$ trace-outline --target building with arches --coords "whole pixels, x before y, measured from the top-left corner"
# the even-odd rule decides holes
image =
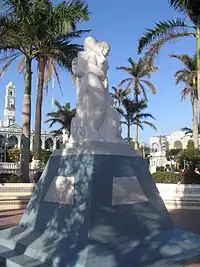
[[[16,124],[15,113],[16,109],[15,104],[15,87],[13,83],[9,81],[9,83],[6,87],[5,99],[4,112],[4,117],[2,121],[0,121],[0,161],[5,161],[5,151],[9,148],[15,148],[20,149],[21,147],[21,140],[22,128],[18,125]],[[41,145],[42,149],[50,150],[51,151],[57,148],[60,148],[60,146],[62,142],[62,136],[55,137],[53,134],[45,131],[41,132]],[[31,132],[30,143],[30,150],[33,150],[34,142],[34,131]]]
[[[166,156],[166,152],[167,150],[176,149],[186,149],[189,147],[193,146],[193,142],[191,133],[186,135],[184,131],[176,131],[168,135],[154,136],[150,137],[150,172],[152,173],[156,172],[157,168],[160,167],[166,167],[166,165],[171,165],[172,161],[167,160]]]

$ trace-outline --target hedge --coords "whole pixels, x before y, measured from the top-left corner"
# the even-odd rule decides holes
[[[5,173],[4,175],[4,173],[0,173],[0,184],[9,183],[22,183],[23,181],[21,178],[14,174]]]
[[[164,183],[177,184],[179,182],[183,183],[183,177],[180,173],[168,172],[155,172],[157,173],[153,173],[152,176],[156,183]]]
[[[200,175],[199,175],[194,172],[189,170],[183,175],[179,173],[169,172],[157,172],[152,174],[152,176],[156,183],[167,183],[176,184],[179,182],[183,184],[200,184]]]

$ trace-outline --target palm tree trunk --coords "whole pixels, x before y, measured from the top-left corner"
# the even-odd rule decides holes
[[[139,130],[138,121],[136,121],[135,128],[134,144],[134,149],[137,150],[139,149]],[[136,79],[135,84],[135,100],[137,104],[139,100],[138,95],[139,97],[139,92],[138,83]],[[137,113],[136,116],[138,115]]]
[[[194,99],[192,105],[193,122],[193,140],[195,149],[198,149],[199,147],[198,132],[198,117],[197,106],[198,102],[197,104],[197,99]]]
[[[198,24],[196,30],[196,41],[197,57],[197,86],[198,102],[198,123],[200,123],[200,24]]]
[[[36,104],[35,123],[34,144],[34,156],[35,166],[36,164],[39,168],[40,163],[41,153],[41,142],[40,144],[41,136],[41,130],[42,112],[43,93],[44,79],[45,65],[45,61],[43,57],[41,57],[39,58],[38,67],[38,80],[37,95]]]
[[[24,182],[29,182],[29,168],[30,148],[30,142],[31,122],[31,90],[32,74],[31,63],[32,65],[31,59],[27,58],[26,59],[26,72],[25,77],[24,94],[24,98],[22,114],[22,129],[21,146],[22,144],[21,151],[20,174],[20,175]]]

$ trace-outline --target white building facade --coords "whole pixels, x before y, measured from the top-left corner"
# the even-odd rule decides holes
[[[193,142],[191,133],[186,135],[184,131],[177,131],[170,134],[171,135],[154,136],[150,137],[150,172],[152,173],[156,172],[158,166],[159,167],[166,167],[166,165],[168,165],[172,164],[172,162],[167,160],[166,156],[166,152],[167,150],[176,149],[187,149],[189,144]]]
[[[5,98],[4,113],[4,117],[2,121],[0,121],[0,161],[4,161],[5,159],[5,153],[6,149],[11,148],[15,148],[20,149],[21,147],[21,140],[22,128],[18,125],[16,124],[15,113],[16,110],[15,105],[15,87],[11,81],[7,86],[6,89]],[[41,131],[41,148],[44,149],[52,151],[53,150],[57,148],[60,148],[60,146],[62,142],[62,136],[56,137],[54,137],[51,133],[43,131],[42,133]],[[34,133],[32,130],[30,140],[30,150],[33,150],[34,144]]]

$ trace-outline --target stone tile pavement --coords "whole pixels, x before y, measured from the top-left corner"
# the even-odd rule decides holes
[[[187,231],[193,232],[199,234],[200,234],[200,210],[184,210],[180,209],[182,210],[169,210],[169,212],[175,225],[178,227]],[[24,210],[20,210],[0,211],[0,230],[14,226],[19,222],[21,217],[23,214]],[[194,263],[196,264],[192,264],[183,266],[184,267],[200,267],[200,263]],[[6,267],[4,266],[0,266],[1,267]]]

